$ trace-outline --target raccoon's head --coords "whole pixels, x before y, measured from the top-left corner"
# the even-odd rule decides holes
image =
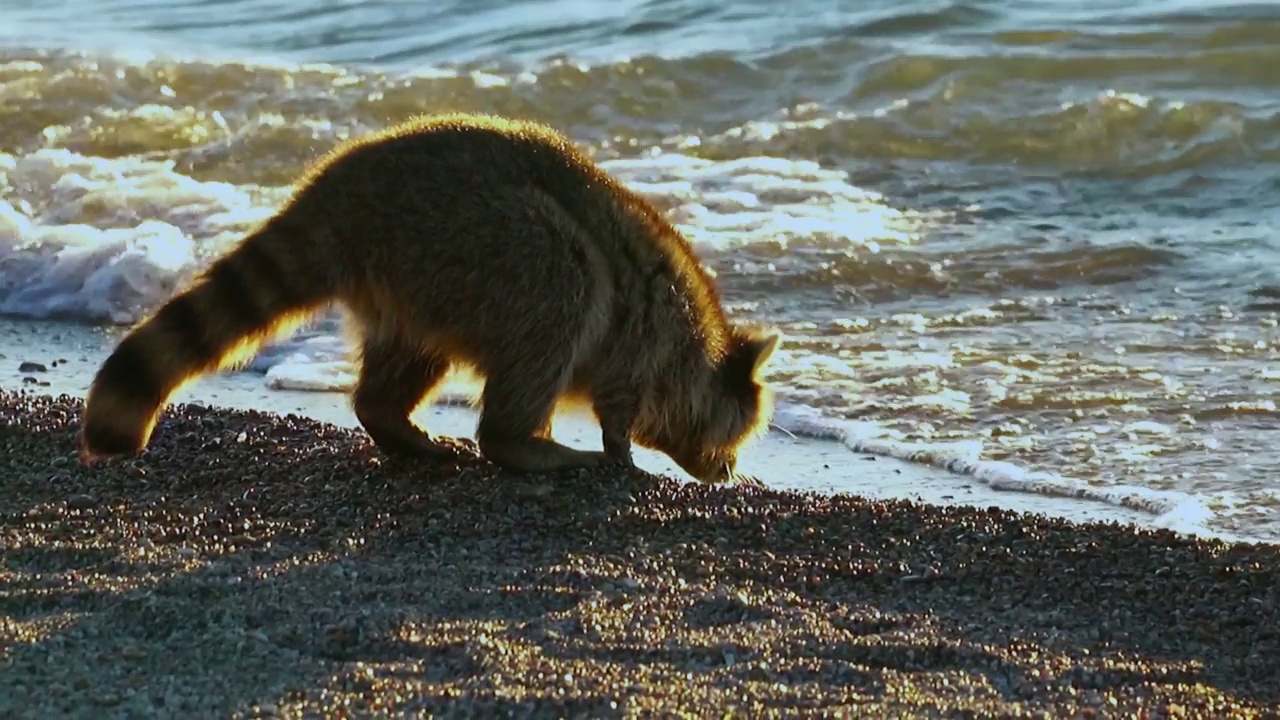
[[[773,396],[771,389],[759,380],[763,369],[780,342],[780,336],[777,332],[735,327],[731,331],[727,350],[723,357],[702,380],[705,385],[699,388],[687,388],[689,405],[685,412],[668,412],[658,426],[652,429],[649,445],[663,452],[693,477],[705,483],[721,483],[735,478],[739,449],[747,441],[764,430],[772,412]]]

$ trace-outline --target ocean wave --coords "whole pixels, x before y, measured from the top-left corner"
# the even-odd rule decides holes
[[[808,109],[799,118],[787,116],[778,119],[752,120],[702,140],[704,146],[734,153],[768,151],[806,156],[893,160],[1006,163],[1111,177],[1142,178],[1239,161],[1280,160],[1280,112],[1254,112],[1235,102],[1155,99],[1142,95],[1105,90],[1086,100],[1063,101],[1038,109],[1024,99],[1016,111],[999,108],[990,103],[959,103],[945,90],[919,100],[897,100],[867,112]]]
[[[603,161],[602,166],[660,207],[702,252],[733,299],[763,292],[786,294],[821,289],[869,300],[961,293],[1001,294],[1012,289],[1049,289],[1071,284],[1101,285],[1139,280],[1180,259],[1173,251],[1130,244],[1095,246],[1085,243],[1061,249],[1019,245],[936,251],[920,243],[951,215],[895,208],[882,196],[851,184],[846,173],[812,163],[762,155],[715,161],[674,152]],[[149,312],[216,254],[273,212],[287,194],[288,187],[201,180],[179,171],[173,159],[144,159],[138,156],[100,157],[48,147],[23,155],[0,155],[0,312],[30,317],[62,317],[94,322],[128,323]]]
[[[1136,178],[1235,161],[1280,160],[1280,107],[1274,102],[1274,75],[1257,70],[1280,58],[1280,45],[1236,50],[1241,57],[1204,59],[1208,79],[1173,84],[1155,81],[1186,57],[958,57],[874,52],[834,43],[835,58],[793,47],[758,61],[714,53],[684,58],[642,56],[593,65],[562,58],[530,67],[451,66],[396,72],[367,68],[151,58],[52,51],[0,50],[0,133],[0,147],[14,151],[56,146],[107,157],[143,153],[162,153],[189,173],[237,182],[278,183],[312,155],[352,134],[439,109],[480,110],[548,120],[601,152],[628,155],[652,145],[712,159],[757,154],[839,161],[880,159],[1016,163]],[[1216,76],[1243,85],[1246,73],[1261,73],[1248,90],[1215,88]]]

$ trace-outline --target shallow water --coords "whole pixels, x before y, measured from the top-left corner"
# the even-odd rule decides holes
[[[483,110],[549,120],[591,149],[608,169],[661,205],[704,253],[735,313],[777,323],[789,339],[771,378],[781,386],[786,427],[843,439],[851,446],[934,462],[1022,491],[1057,483],[1124,502],[1146,487],[1204,508],[1214,527],[1280,540],[1278,353],[1280,182],[1280,8],[1212,3],[1062,3],[792,3],[785,14],[762,2],[305,3],[254,0],[220,3],[71,2],[42,6],[0,0],[0,311],[11,316],[122,325],[151,309],[213,254],[274,209],[300,165],[345,138],[427,110]],[[343,389],[351,378],[330,323],[269,351],[256,364],[274,387]]]

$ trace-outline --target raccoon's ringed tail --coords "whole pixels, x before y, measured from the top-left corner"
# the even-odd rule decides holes
[[[80,436],[81,457],[86,463],[101,457],[136,453],[146,446],[161,410],[174,392],[199,376],[248,360],[260,344],[306,320],[335,295],[325,269],[308,263],[307,233],[285,226],[278,216],[213,264],[186,290],[177,295],[126,335],[99,369],[87,396]]]

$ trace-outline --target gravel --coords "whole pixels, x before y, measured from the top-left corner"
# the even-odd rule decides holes
[[[949,508],[743,487],[708,487],[624,470],[536,477],[503,474],[478,457],[447,465],[384,460],[362,434],[292,416],[180,406],[169,409],[145,455],[82,468],[74,447],[80,400],[0,391],[0,715],[7,717],[319,717],[323,716],[552,717],[823,715],[829,717],[1280,717],[1280,548],[1205,540],[1121,525],[1083,524],[989,508]]]

